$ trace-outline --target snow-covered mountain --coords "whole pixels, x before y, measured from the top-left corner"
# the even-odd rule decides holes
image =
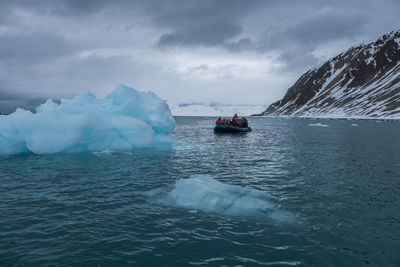
[[[184,104],[170,104],[171,113],[175,116],[231,116],[236,113],[240,116],[249,116],[249,115],[262,112],[267,107],[264,105],[226,105],[215,103],[207,104],[209,103],[188,103]]]
[[[338,118],[367,118],[400,119],[400,30],[384,35],[376,41],[351,48],[347,51],[329,60],[320,67],[310,70],[301,76],[292,87],[288,89],[283,99],[271,104],[261,115]]]

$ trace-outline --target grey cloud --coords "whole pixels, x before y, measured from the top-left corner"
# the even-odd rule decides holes
[[[72,13],[77,14],[88,14],[96,12],[101,10],[114,1],[110,1],[90,0],[64,0],[61,9],[68,10]],[[120,1],[115,1],[118,2]]]
[[[18,108],[23,108],[31,111],[35,111],[36,108],[45,101],[45,99],[40,97],[28,97],[21,95],[8,93],[2,90],[0,90],[0,113],[8,113],[8,114],[13,112]]]
[[[318,58],[312,55],[312,52],[320,46],[330,46],[334,47],[335,43],[341,40],[353,40],[353,44],[355,45],[362,40],[368,39],[382,34],[387,30],[392,30],[396,25],[392,23],[393,26],[385,29],[385,23],[376,23],[376,20],[371,20],[378,10],[374,9],[373,2],[365,2],[361,8],[358,5],[339,1],[332,4],[328,4],[323,1],[311,5],[309,0],[300,5],[295,3],[286,9],[281,6],[274,6],[285,14],[286,20],[281,23],[273,23],[262,35],[256,36],[254,40],[242,48],[242,50],[253,50],[260,53],[273,52],[278,54],[280,60],[286,64],[286,70],[291,71],[301,72],[320,63]],[[276,10],[271,10],[270,14],[266,9],[267,13],[273,17],[279,19],[279,17],[273,14]],[[388,13],[396,11],[390,7],[386,7]],[[400,10],[400,3],[391,2]]]
[[[158,46],[162,47],[171,46],[198,46],[214,46],[226,44],[227,40],[231,39],[237,35],[242,31],[241,26],[236,24],[223,23],[211,23],[203,25],[195,25],[187,27],[182,27],[171,33],[163,34],[160,38],[158,42]]]
[[[22,9],[37,13],[43,15],[49,15],[72,16],[89,15],[100,11],[106,7],[108,3],[112,3],[111,1],[93,0],[87,0],[83,1],[75,0],[60,0],[56,1],[52,0],[38,0],[34,1],[26,0],[13,1],[9,0],[3,0],[0,6],[4,13],[8,13],[16,9]]]
[[[238,47],[244,43],[237,44],[231,40],[239,35],[242,31],[240,20],[245,16],[253,9],[261,5],[261,1],[228,1],[223,0],[219,1],[175,1],[179,5],[179,9],[174,5],[165,8],[155,9],[150,14],[154,17],[154,21],[163,27],[170,28],[170,32],[162,34],[158,42],[158,47],[195,46],[208,46],[213,47],[217,46],[226,47]]]
[[[365,14],[361,13],[356,14],[340,13],[344,11],[331,10],[330,12],[324,12],[317,15],[311,13],[305,16],[301,16],[293,25],[283,27],[279,30],[270,34],[266,32],[266,35],[259,45],[259,49],[262,51],[269,49],[276,49],[282,48],[282,46],[295,44],[296,45],[306,46],[307,49],[311,49],[322,43],[339,38],[347,38],[361,33],[364,25],[368,18]]]
[[[195,67],[191,67],[187,68],[187,72],[190,73],[190,72],[205,71],[209,69],[209,66],[205,64],[201,64],[201,65]]]
[[[200,6],[195,0],[186,5],[177,6],[164,4],[161,9],[152,9],[153,20],[163,27],[169,28],[166,33],[162,34],[157,42],[158,48],[197,47],[219,47],[234,53],[245,51],[253,51],[259,53],[275,53],[286,66],[283,70],[300,72],[318,64],[320,59],[313,56],[312,52],[321,45],[329,46],[331,42],[350,39],[356,42],[372,37],[370,33],[375,32],[376,36],[394,28],[384,27],[387,22],[377,23],[371,19],[383,12],[396,14],[396,10],[400,11],[400,4],[394,1],[388,1],[386,5],[378,5],[372,1],[365,1],[362,6],[346,1],[319,1],[305,1],[301,2],[275,1],[254,2],[242,1],[227,2],[223,1],[204,1]],[[265,25],[260,24],[257,26],[266,28],[263,34],[254,34],[243,26],[243,19],[251,20],[265,18]],[[252,16],[256,11],[257,17],[253,19]],[[146,7],[152,7],[152,3]],[[391,24],[396,23],[394,19]]]
[[[0,59],[5,60],[13,60],[22,61],[28,64],[38,60],[42,61],[53,57],[62,56],[66,56],[78,49],[62,37],[52,33],[27,33],[23,35],[0,35]]]
[[[193,47],[199,50],[205,47],[215,47],[233,56],[248,51],[264,56],[270,54],[287,67],[279,70],[279,75],[292,78],[318,63],[318,59],[311,53],[320,46],[333,47],[337,40],[347,40],[355,45],[359,41],[376,37],[384,33],[399,28],[398,17],[400,2],[394,0],[357,2],[341,0],[335,1],[305,1],[215,0],[114,0],[89,0],[85,1],[73,0],[28,0],[12,1],[2,0],[0,4],[0,87],[8,89],[0,91],[0,95],[8,95],[0,104],[0,108],[16,103],[32,107],[36,102],[34,95],[66,97],[86,89],[112,87],[119,83],[131,84],[146,89],[162,88],[167,96],[174,86],[185,88],[190,96],[199,90],[198,81],[187,81],[182,85],[180,73],[175,71],[166,71],[159,64],[171,64],[175,62],[156,61],[161,49],[167,55],[184,57]],[[117,52],[111,55],[87,56],[93,50]],[[213,88],[206,89],[212,92],[231,85],[220,80]],[[198,96],[207,97],[199,92]],[[77,55],[86,55],[85,59]],[[200,66],[204,62],[195,62]],[[242,88],[251,86],[247,83]],[[74,33],[77,28],[80,34]],[[287,88],[281,87],[282,92]]]
[[[222,22],[226,24],[228,22],[236,24],[240,18],[247,14],[250,11],[260,5],[263,2],[259,0],[250,1],[234,0],[220,0],[216,1],[212,0],[203,0],[183,1],[179,0],[165,1],[157,1],[151,0],[141,2],[144,8],[150,16],[152,16],[159,25],[180,27],[187,24],[198,25],[207,24],[209,20],[218,23]]]

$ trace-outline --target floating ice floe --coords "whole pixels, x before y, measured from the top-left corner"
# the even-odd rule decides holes
[[[19,109],[11,115],[0,117],[0,154],[8,154],[31,153],[39,154],[60,153],[95,152],[104,151],[131,151],[136,148],[143,148],[154,147],[165,142],[168,134],[172,132],[175,126],[175,122],[166,102],[160,99],[152,92],[140,92],[132,88],[120,85],[104,99],[98,99],[89,92],[83,93],[71,99],[64,99],[58,104],[49,99],[43,104],[37,108],[37,112],[33,113],[23,109]]]
[[[358,126],[358,124],[352,123],[351,126],[356,127]]]
[[[200,210],[204,212],[216,213],[228,215],[249,216],[255,216],[266,217],[281,221],[286,221],[293,220],[293,215],[288,212],[281,209],[276,198],[265,192],[253,189],[245,188],[240,186],[225,184],[214,179],[208,176],[198,176],[191,178],[178,180],[173,187],[165,187],[152,190],[145,193],[159,203],[170,206],[185,208],[193,212],[193,210]]]
[[[308,126],[315,127],[328,127],[330,126],[325,124],[319,123],[316,123],[312,124],[308,124]]]

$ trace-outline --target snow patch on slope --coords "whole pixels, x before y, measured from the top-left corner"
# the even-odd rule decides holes
[[[281,101],[266,110],[263,114],[292,116],[308,118],[343,118],[366,119],[400,119],[400,30],[383,36],[377,41],[351,48],[347,51],[331,59],[320,67],[312,76],[313,81],[309,82],[310,77],[306,73],[289,89],[297,93],[283,102]],[[312,89],[307,86],[313,84]],[[309,90],[313,90],[313,94]]]

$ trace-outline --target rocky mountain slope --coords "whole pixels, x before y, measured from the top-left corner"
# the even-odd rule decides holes
[[[400,31],[388,33],[374,42],[353,47],[347,51],[329,60],[320,67],[310,70],[301,76],[293,86],[289,88],[282,99],[270,105],[261,115],[312,117],[339,118],[371,118],[400,119]]]

